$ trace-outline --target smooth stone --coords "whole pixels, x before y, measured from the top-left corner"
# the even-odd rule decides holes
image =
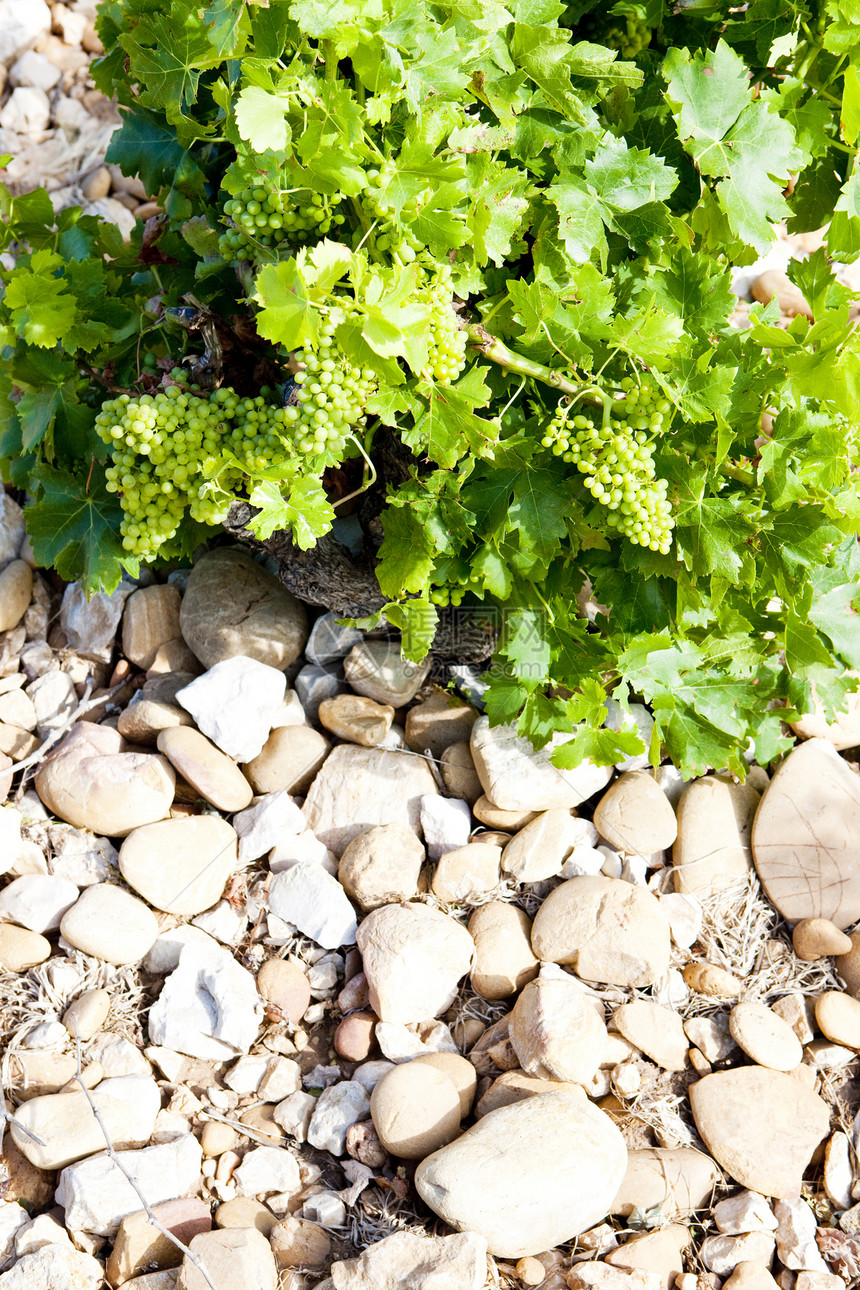
[[[360,1010],[349,1014],[340,1021],[335,1029],[332,1042],[336,1053],[347,1061],[362,1062],[368,1058],[374,1046],[375,1038],[375,1029],[378,1019],[372,1011]]]
[[[740,1002],[732,1010],[729,1017],[730,1033],[739,1047],[755,1062],[772,1070],[788,1072],[800,1064],[803,1054],[802,1045],[789,1024],[763,1004],[752,1002]]]
[[[355,912],[340,882],[318,864],[311,860],[302,862],[271,876],[268,892],[268,908],[279,918],[294,925],[304,934],[325,948],[334,949],[355,943],[357,926]]]
[[[540,1253],[583,1232],[605,1216],[624,1175],[628,1155],[622,1135],[608,1117],[580,1096],[552,1091],[489,1113],[457,1140],[421,1161],[415,1176],[416,1189],[427,1205],[451,1226],[486,1237],[491,1254],[511,1259]],[[508,1203],[512,1191],[517,1195],[516,1208]]]
[[[255,793],[266,794],[281,791],[300,794],[306,792],[326,761],[331,745],[323,735],[307,726],[284,726],[272,731],[259,754],[245,764],[244,771]]]
[[[369,911],[386,904],[411,899],[417,895],[420,873],[425,857],[424,848],[411,828],[399,821],[366,830],[351,841],[342,854],[338,869],[338,879],[349,897],[364,911]]]
[[[500,864],[502,852],[500,847],[477,841],[446,853],[438,862],[431,883],[431,890],[440,900],[448,904],[461,903],[473,903],[475,899],[494,890],[501,881]]]
[[[860,826],[860,781],[827,740],[813,739],[797,746],[780,766],[763,797],[753,825],[752,842],[756,868],[768,898],[789,922],[796,923],[805,918],[827,918],[842,930],[860,919],[860,869],[856,862],[856,840]]]
[[[278,670],[287,668],[301,653],[307,638],[307,617],[305,609],[270,573],[238,546],[216,549],[197,560],[189,577],[180,612],[181,634],[195,655],[207,669],[225,659],[241,654],[253,658]]]
[[[771,1197],[792,1198],[799,1194],[803,1173],[813,1153],[829,1130],[829,1109],[818,1095],[787,1074],[753,1066],[712,1074],[690,1086],[690,1099],[696,1128],[715,1159],[738,1184]]]
[[[301,1020],[311,1003],[311,988],[307,976],[297,965],[280,958],[272,958],[262,963],[256,978],[257,988],[262,998],[272,1007],[278,1009],[289,1025],[296,1026]]]
[[[339,624],[337,619],[343,616],[333,612],[328,612],[320,615],[314,622],[310,630],[304,651],[306,658],[313,664],[320,666],[338,662],[345,658],[352,648],[364,640],[364,633],[358,629]]]
[[[0,573],[0,631],[8,631],[16,627],[23,617],[30,604],[33,588],[33,571],[24,560],[14,559]]]
[[[838,711],[835,720],[828,722],[813,682],[812,689],[814,704],[814,711],[803,715],[799,721],[789,723],[793,732],[802,739],[820,738],[828,740],[838,751],[856,747],[860,742],[860,689],[855,690],[846,696],[843,707]],[[847,675],[860,679],[860,674],[850,670]]]
[[[826,1144],[823,1169],[823,1183],[825,1192],[833,1208],[844,1211],[851,1207],[854,1199],[852,1193],[854,1177],[851,1149],[851,1141],[846,1133],[836,1130]]]
[[[422,798],[420,823],[428,855],[431,860],[438,860],[447,853],[467,844],[472,830],[472,818],[468,803],[464,800],[453,799],[436,794]]]
[[[676,1276],[682,1275],[684,1267],[684,1253],[691,1243],[692,1239],[688,1226],[680,1224],[670,1224],[658,1231],[633,1237],[617,1248],[609,1251],[604,1260],[607,1266],[658,1274],[665,1290],[674,1290]]]
[[[354,646],[344,660],[344,669],[347,681],[357,693],[394,708],[403,707],[413,699],[429,673],[431,662],[429,658],[418,664],[401,657],[400,645],[396,642],[364,640]]]
[[[320,1225],[287,1213],[269,1232],[270,1243],[279,1268],[319,1267],[326,1263],[331,1249],[330,1237]]]
[[[748,785],[741,785],[721,776],[711,775],[694,781],[684,790],[677,807],[678,836],[673,848],[673,874],[676,892],[708,897],[746,882],[752,867],[751,832],[754,815],[759,804],[759,794]]]
[[[669,847],[676,839],[678,829],[675,813],[665,794],[650,774],[643,770],[623,773],[600,799],[594,812],[594,825],[606,842],[620,851],[648,855]]]
[[[182,1262],[176,1290],[211,1290],[211,1282],[219,1290],[277,1290],[278,1282],[277,1266],[268,1239],[255,1228],[226,1228],[194,1236],[188,1248],[203,1261],[210,1279],[209,1284],[187,1255]]]
[[[233,955],[213,941],[211,947],[188,943],[181,951],[178,967],[168,976],[158,998],[150,1009],[148,1020],[150,1043],[192,1056],[219,1061],[231,1059],[241,1052],[247,1052],[258,1036],[261,1008],[254,977],[234,959]]]
[[[37,737],[20,727],[0,722],[0,753],[14,762],[20,761],[32,755],[40,746],[40,741]]]
[[[767,1266],[763,1263],[752,1260],[745,1260],[736,1264],[730,1275],[723,1283],[723,1290],[779,1290],[779,1284],[772,1275]]]
[[[319,840],[337,856],[341,856],[351,841],[361,833],[378,825],[401,822],[419,836],[422,797],[438,792],[430,769],[422,759],[388,750],[365,749],[352,745],[340,745],[332,750],[308,791],[303,810],[309,826]]]
[[[76,903],[63,916],[60,926],[61,935],[75,948],[100,960],[120,966],[137,963],[150,949],[158,936],[158,924],[154,915],[145,903],[117,886],[106,884],[99,884],[84,889]]]
[[[384,906],[367,915],[358,928],[356,942],[361,953],[368,983],[370,1005],[382,1021],[410,1023],[423,1021],[441,1015],[453,1002],[461,979],[471,968],[475,944],[464,926],[451,917],[424,904],[404,903]]]
[[[239,1134],[232,1126],[213,1120],[207,1120],[204,1124],[201,1136],[201,1146],[204,1157],[217,1157],[227,1151],[234,1149],[239,1142]]]
[[[104,1283],[104,1271],[102,1263],[92,1255],[79,1251],[69,1244],[54,1242],[43,1246],[19,1258],[7,1272],[0,1274],[0,1289],[5,1290],[89,1290],[100,1290]]]
[[[691,1147],[675,1148],[646,1148],[629,1151],[627,1170],[608,1212],[627,1218],[637,1209],[644,1211],[659,1208],[664,1218],[670,1218],[709,1206],[715,1187],[720,1180],[720,1169],[709,1156]]]
[[[156,745],[181,776],[204,798],[218,809],[227,812],[241,811],[251,803],[253,796],[251,785],[233,761],[210,742],[200,731],[187,727],[177,727],[160,731]]]
[[[477,1074],[474,1067],[469,1060],[458,1053],[440,1051],[424,1054],[414,1058],[412,1063],[424,1064],[443,1073],[454,1085],[457,1090],[460,1101],[460,1110],[461,1118],[468,1116],[474,1101],[477,1083]]]
[[[149,1269],[166,1269],[180,1266],[183,1254],[176,1244],[152,1225],[144,1210],[126,1216],[121,1222],[114,1241],[114,1246],[106,1267],[107,1278],[112,1285],[119,1286],[140,1272]],[[185,1245],[198,1233],[211,1230],[212,1220],[208,1205],[202,1199],[189,1197],[168,1201],[154,1207],[153,1212],[159,1223]]]
[[[484,793],[474,803],[472,809],[475,818],[492,830],[502,830],[511,833],[517,833],[539,817],[540,813],[530,810],[505,810],[495,805]],[[569,809],[566,814],[570,814]]]
[[[160,646],[181,636],[180,613],[181,597],[177,588],[167,584],[157,584],[135,591],[126,601],[122,624],[122,652],[131,663],[145,671],[150,667]]]
[[[78,1038],[83,1042],[89,1041],[100,1031],[109,1014],[111,1003],[110,993],[105,989],[97,988],[84,991],[68,1006],[63,1014],[62,1021],[71,1035]]]
[[[837,973],[844,981],[849,992],[855,997],[860,997],[860,929],[850,934],[852,949],[837,957],[834,964]]]
[[[37,933],[43,933],[58,928],[64,914],[78,899],[79,891],[77,885],[67,879],[49,874],[28,874],[14,880],[0,892],[0,920],[8,920]]]
[[[105,1149],[105,1136],[83,1091],[78,1090],[35,1097],[23,1103],[10,1121],[11,1134],[20,1152],[39,1169],[58,1169]],[[160,1092],[154,1080],[148,1077],[128,1076],[103,1080],[89,1096],[96,1106],[112,1143],[119,1149],[144,1146],[150,1138],[160,1106]]]
[[[475,1115],[478,1119],[503,1106],[508,1106],[550,1091],[560,1091],[583,1097],[587,1096],[581,1084],[546,1079],[542,1077],[528,1075],[519,1068],[504,1073],[496,1078],[479,1100],[475,1109]]]
[[[51,943],[42,935],[11,924],[0,924],[0,965],[9,972],[20,973],[38,965],[48,959],[52,951]]]
[[[744,987],[742,981],[727,970],[709,963],[692,962],[685,965],[682,973],[684,982],[693,990],[709,997],[726,998],[737,998],[742,992]]]
[[[238,865],[236,832],[226,821],[214,815],[200,815],[163,821],[134,830],[125,838],[119,853],[119,868],[127,883],[151,905],[157,909],[183,917],[191,917],[209,908],[218,901],[228,880]]]
[[[501,865],[504,876],[517,883],[531,883],[557,876],[561,871],[565,861],[578,842],[578,823],[568,810],[558,808],[543,812],[520,829],[503,850]]]
[[[548,810],[556,807],[569,808],[577,806],[609,783],[613,773],[611,767],[598,767],[587,759],[574,770],[562,770],[551,764],[550,756],[556,747],[568,741],[568,735],[554,736],[543,750],[536,751],[528,740],[517,735],[515,726],[503,724],[491,727],[487,717],[479,717],[472,730],[470,745],[477,772],[487,797],[497,806],[505,810]]]
[[[4,724],[16,726],[29,732],[35,730],[37,723],[37,716],[35,707],[29,695],[20,690],[12,690],[0,695],[0,719]]]
[[[792,945],[797,958],[811,962],[823,957],[844,955],[850,953],[852,946],[851,938],[828,919],[818,918],[807,918],[797,923],[792,932]]]
[[[860,1051],[860,1001],[845,993],[831,990],[819,995],[815,1002],[815,1019],[821,1031],[831,1042]]]
[[[38,1049],[21,1049],[9,1054],[7,1060],[8,1086],[14,1088],[16,1098],[22,1102],[46,1095],[60,1092],[76,1074],[77,1066],[76,1059],[72,1054]]]
[[[250,761],[260,753],[274,724],[273,717],[284,701],[286,692],[286,678],[282,671],[243,654],[237,654],[220,661],[177,692],[176,701],[191,714],[200,730],[227,756],[237,761]]]
[[[162,757],[141,753],[123,752],[123,740],[116,730],[80,721],[38,767],[34,784],[40,798],[47,808],[67,823],[109,837],[124,836],[134,828],[165,818],[173,801],[175,778],[172,768]]]
[[[656,898],[649,891],[619,880],[584,876],[568,880],[552,891],[537,911],[532,929],[532,949],[540,960],[571,966],[583,980],[641,988],[650,985],[668,971],[671,945],[669,926]]]
[[[487,1280],[487,1241],[473,1231],[444,1236],[431,1236],[418,1231],[410,1230],[396,1232],[372,1244],[357,1257],[332,1263],[330,1286],[335,1290],[406,1290],[410,1287],[424,1287],[428,1290],[483,1290]]]
[[[376,747],[387,735],[394,718],[395,710],[391,705],[383,705],[370,698],[348,693],[323,700],[319,705],[318,720],[331,733],[350,742],[365,747]]]
[[[777,1220],[766,1199],[757,1192],[744,1190],[717,1203],[714,1207],[713,1214],[718,1231],[725,1235],[735,1235],[748,1232],[763,1231],[774,1232],[777,1227]]]
[[[627,1040],[665,1070],[680,1071],[685,1070],[688,1044],[681,1017],[675,1011],[647,1000],[638,1000],[633,1003],[622,1005],[614,1011],[613,1018],[615,1027]]]
[[[529,1075],[587,1086],[601,1065],[606,1039],[606,1028],[591,1000],[570,977],[539,976],[524,987],[511,1013],[510,1039],[522,1069]]]
[[[428,752],[438,760],[452,744],[467,743],[478,714],[474,709],[450,693],[437,691],[424,701],[413,706],[407,714],[405,726],[406,746],[419,753]]]
[[[660,1279],[655,1273],[611,1267],[607,1262],[592,1261],[582,1261],[572,1266],[564,1282],[571,1290],[662,1290],[662,1284]]]
[[[532,921],[524,911],[508,903],[495,901],[479,906],[469,918],[468,930],[475,943],[475,959],[470,978],[473,989],[482,997],[488,999],[504,999],[515,994],[538,974],[539,964],[531,948],[530,938]]]
[[[444,749],[439,758],[439,769],[446,789],[452,797],[465,800],[472,808],[483,795],[483,788],[476,772],[469,743],[465,740],[455,742]]]
[[[397,1066],[378,1081],[371,1094],[370,1110],[375,1128],[384,1149],[401,1159],[420,1160],[452,1141],[459,1132],[461,1113],[459,1092],[447,1075],[433,1067],[415,1062],[408,1062]]]
[[[215,1226],[221,1230],[235,1229],[255,1229],[267,1238],[277,1223],[275,1215],[266,1205],[252,1197],[241,1195],[220,1204],[215,1213]]]
[[[155,746],[160,731],[182,726],[191,726],[194,722],[189,714],[174,704],[149,699],[142,697],[121,712],[117,721],[117,730],[125,738],[134,743]]]

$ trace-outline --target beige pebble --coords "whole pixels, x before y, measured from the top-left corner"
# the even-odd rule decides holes
[[[535,1257],[527,1256],[518,1261],[515,1268],[516,1275],[525,1286],[540,1286],[546,1277],[546,1270],[543,1264]]]
[[[483,789],[475,767],[468,741],[457,741],[444,749],[439,759],[439,767],[446,789],[451,796],[466,801],[472,806],[483,796]]]
[[[277,1007],[290,1025],[297,1025],[304,1015],[311,1003],[311,992],[308,978],[297,965],[278,958],[272,958],[262,964],[257,974],[257,988],[263,999]]]
[[[225,1152],[234,1149],[239,1140],[239,1135],[231,1126],[212,1120],[207,1120],[204,1125],[201,1137],[201,1145],[204,1156],[209,1157],[216,1157],[221,1155]]]
[[[238,766],[199,731],[188,727],[174,727],[160,731],[156,743],[158,749],[191,786],[203,797],[218,809],[227,812],[241,811],[250,804],[253,797],[253,790]]]
[[[448,852],[438,861],[431,885],[433,893],[441,900],[448,903],[469,902],[476,897],[493,890],[500,883],[501,848],[481,842],[475,842]]]
[[[111,176],[106,166],[101,166],[87,177],[81,184],[81,192],[88,202],[95,201],[107,196],[111,188]]]
[[[150,668],[159,648],[181,635],[179,621],[181,598],[177,588],[169,584],[157,584],[135,591],[128,599],[125,606],[122,623],[122,646],[125,657],[143,670]]]
[[[138,206],[136,213],[137,217],[144,221],[162,213],[162,208],[158,202],[147,202]]]
[[[109,992],[104,989],[91,989],[78,996],[66,1010],[62,1019],[71,1036],[76,1036],[82,1041],[90,1040],[102,1027],[108,1016],[111,1001]]]
[[[530,938],[532,921],[524,911],[506,902],[494,901],[478,907],[469,918],[468,930],[476,944],[476,953],[471,975],[472,986],[478,994],[487,999],[500,999],[512,996],[537,975],[539,964],[531,949]]]
[[[23,972],[43,962],[51,955],[51,944],[44,936],[12,924],[0,924],[0,966],[11,972]]]
[[[275,1215],[262,1203],[250,1197],[236,1197],[220,1205],[215,1213],[215,1223],[218,1228],[255,1228],[268,1238],[278,1221]]]
[[[802,315],[812,319],[813,315],[810,307],[799,288],[795,286],[785,274],[777,270],[768,270],[759,276],[752,284],[751,291],[754,299],[763,303],[769,303],[776,295],[781,312],[791,317]]]
[[[805,961],[814,961],[823,957],[849,954],[852,948],[852,939],[827,918],[807,918],[797,923],[792,934],[792,943],[796,956]]]
[[[392,706],[380,704],[369,698],[351,694],[342,694],[322,701],[319,706],[318,717],[321,724],[332,733],[341,738],[364,747],[372,747],[380,744],[387,734],[393,721],[395,711]]]
[[[355,1011],[341,1020],[335,1029],[332,1042],[336,1053],[347,1061],[362,1062],[369,1057],[375,1042],[375,1028],[379,1018],[371,1010]]]
[[[493,828],[514,832],[526,825],[536,818],[539,813],[535,811],[505,810],[496,806],[486,795],[482,795],[473,805],[473,813],[480,822]]]
[[[20,727],[0,722],[0,753],[9,757],[14,763],[30,756],[40,747],[41,741],[34,735]]]
[[[460,1099],[461,1117],[465,1118],[470,1113],[475,1096],[477,1081],[477,1075],[474,1067],[466,1058],[451,1052],[427,1053],[413,1060],[419,1063],[430,1066],[441,1072],[451,1080],[458,1092]]]
[[[370,1104],[371,1115],[381,1143],[388,1152],[403,1159],[421,1160],[452,1141],[458,1135],[460,1123],[460,1094],[451,1080],[440,1071],[426,1064],[410,1062],[397,1066],[382,1077],[373,1089]]]
[[[764,1264],[752,1261],[746,1260],[737,1264],[729,1277],[723,1284],[723,1290],[779,1290],[779,1284]]]
[[[33,572],[28,564],[20,559],[14,559],[0,573],[0,631],[7,631],[17,626],[29,606],[33,588]]]
[[[328,740],[318,732],[307,726],[284,726],[273,730],[260,753],[244,766],[245,773],[255,792],[261,794],[283,791],[299,794],[306,792],[326,758],[331,746]]]
[[[714,997],[732,998],[740,995],[743,989],[743,983],[730,972],[709,963],[700,963],[694,962],[686,965],[683,970],[683,977],[686,984],[698,993]]]
[[[286,1215],[269,1233],[270,1245],[280,1268],[309,1267],[314,1268],[321,1267],[329,1257],[331,1242],[325,1230],[317,1224],[293,1215]]]
[[[834,1043],[860,1051],[860,1001],[841,991],[827,991],[816,999],[815,1014],[818,1025],[825,1037]]]
[[[754,1062],[774,1070],[790,1072],[802,1061],[803,1051],[801,1043],[789,1024],[763,1004],[751,1002],[741,1002],[732,1009],[729,1019],[730,1032],[736,1043]]]

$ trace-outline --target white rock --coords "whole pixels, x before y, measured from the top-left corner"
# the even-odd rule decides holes
[[[835,1209],[845,1210],[852,1206],[853,1169],[851,1160],[850,1141],[847,1135],[840,1130],[832,1134],[825,1149],[823,1180],[825,1191]]]
[[[262,1146],[253,1149],[244,1156],[241,1164],[231,1176],[237,1185],[239,1195],[261,1197],[275,1192],[292,1194],[298,1191],[302,1185],[299,1164],[295,1156],[283,1148]]]
[[[648,767],[650,763],[648,753],[654,722],[654,718],[643,704],[630,703],[626,713],[617,701],[610,698],[605,701],[607,715],[604,724],[607,729],[618,732],[622,730],[635,732],[644,744],[644,752],[626,756],[615,766],[621,772],[637,770]]]
[[[55,1196],[56,1202],[64,1208],[66,1228],[74,1232],[82,1231],[104,1236],[113,1236],[123,1218],[141,1208],[140,1197],[108,1155],[104,1153],[69,1166],[62,1171]],[[117,1152],[121,1163],[132,1176],[150,1205],[192,1194],[198,1187],[202,1154],[200,1144],[191,1133],[170,1142],[138,1150]]]
[[[445,1052],[458,1053],[459,1049],[448,1026],[440,1020],[429,1020],[424,1022],[406,1024],[398,1022],[378,1022],[375,1028],[375,1035],[381,1051],[389,1062],[398,1063],[410,1061],[417,1057],[433,1053]]]
[[[56,730],[64,726],[78,705],[78,700],[72,677],[66,672],[52,670],[44,674],[29,684],[26,691],[35,706],[37,719],[36,732],[40,739],[45,739]]]
[[[61,1290],[100,1290],[104,1283],[104,1266],[91,1255],[77,1250],[69,1244],[56,1243],[47,1245],[20,1258],[9,1271],[0,1276],[0,1290]]]
[[[151,1042],[188,1055],[219,1061],[231,1058],[238,1052],[246,1052],[257,1038],[262,1011],[254,977],[235,960],[231,954],[213,942],[214,950],[189,943],[181,952],[178,967],[167,977],[163,990],[150,1010],[148,1023]]]
[[[22,1154],[39,1169],[56,1169],[104,1149],[104,1134],[83,1092],[79,1089],[75,1092],[48,1094],[30,1099],[19,1106],[11,1123],[11,1135]],[[112,1142],[124,1147],[143,1145],[148,1141],[160,1106],[159,1090],[153,1078],[131,1077],[103,1080],[91,1095]]]
[[[0,1271],[7,1267],[14,1257],[16,1252],[16,1234],[30,1222],[28,1212],[15,1202],[2,1200],[0,1204]]]
[[[46,93],[56,85],[62,77],[62,72],[45,55],[37,53],[33,50],[28,50],[18,58],[9,71],[11,84],[38,88]]]
[[[20,555],[26,534],[22,509],[9,494],[0,491],[0,571]],[[5,24],[14,21],[9,8],[10,0],[0,0],[0,63],[9,60],[13,55],[3,56],[4,42],[10,34],[10,28]],[[21,0],[15,0],[15,7],[29,14],[37,7]],[[50,26],[50,12],[45,4],[43,9],[47,12],[48,29]]]
[[[117,867],[118,853],[108,838],[98,837],[88,830],[78,829],[71,825],[57,822],[49,824],[47,831],[51,854],[50,871],[56,876],[69,880],[80,888],[104,882]]]
[[[337,618],[343,616],[333,612],[321,614],[312,625],[305,648],[305,655],[312,665],[324,666],[344,659],[356,645],[363,641],[364,635],[360,630],[337,624]]]
[[[464,846],[468,843],[472,825],[469,804],[459,799],[446,798],[438,795],[427,795],[421,798],[421,811],[420,822],[429,859],[438,859],[447,852]]]
[[[672,807],[676,808],[684,791],[688,786],[690,781],[685,780],[679,770],[669,762],[657,768],[655,775],[655,780],[668,798]]]
[[[321,842],[316,837],[310,829],[305,828],[303,832],[281,838],[269,853],[268,862],[271,873],[278,873],[307,861],[320,866],[328,873],[337,878],[338,861],[332,852]]]
[[[27,854],[32,844],[21,837],[22,815],[15,807],[8,805],[0,806],[0,875],[15,869]]]
[[[149,1079],[152,1073],[148,1062],[138,1046],[124,1036],[114,1032],[104,1031],[95,1036],[87,1050],[87,1061],[97,1061],[102,1066],[106,1077],[145,1076]],[[105,1087],[104,1082],[98,1088]]]
[[[51,30],[51,12],[44,0],[0,0],[0,63],[11,63],[16,56],[34,45]]]
[[[726,1235],[733,1235],[761,1231],[771,1232],[777,1229],[777,1220],[765,1198],[758,1193],[745,1189],[730,1197],[717,1203],[714,1207],[713,1214],[719,1233]]]
[[[769,1269],[775,1249],[775,1241],[771,1232],[757,1231],[738,1235],[709,1236],[703,1241],[700,1251],[700,1257],[709,1270],[722,1277],[727,1277],[740,1263],[753,1262]]]
[[[194,917],[192,921],[194,926],[202,930],[219,942],[230,947],[236,946],[241,940],[246,930],[248,921],[246,910],[242,907],[237,908],[227,900],[221,900],[209,909]]]
[[[455,997],[460,979],[469,971],[475,951],[474,942],[465,927],[449,916],[418,902],[381,906],[365,917],[358,930],[356,941],[361,952],[369,987],[370,1004],[382,1021],[419,1022],[439,1015],[449,1007]]]
[[[45,874],[28,874],[15,880],[0,893],[0,920],[14,922],[33,931],[41,933],[59,928],[63,914],[78,900],[78,886],[64,878]]]
[[[307,1141],[307,1133],[317,1100],[313,1095],[297,1090],[275,1106],[272,1113],[275,1120],[287,1134],[293,1137],[299,1142]]]
[[[272,730],[292,726],[307,726],[309,723],[297,691],[288,689],[281,704],[271,712],[271,718]]]
[[[42,1213],[18,1230],[15,1237],[15,1251],[19,1258],[26,1254],[33,1253],[47,1245],[58,1243],[71,1248],[72,1243],[64,1226],[48,1213]]]
[[[60,1052],[64,1050],[67,1044],[68,1032],[63,1034],[65,1028],[57,1021],[39,1023],[26,1033],[21,1041],[22,1047],[27,1049],[45,1051]]]
[[[113,593],[98,592],[88,599],[80,583],[72,583],[66,587],[60,610],[60,624],[67,638],[70,647],[82,656],[109,661],[126,600],[136,588],[132,582],[122,581]]]
[[[518,736],[513,725],[490,726],[488,717],[480,717],[473,727],[470,744],[475,766],[486,795],[496,806],[506,810],[547,810],[556,807],[574,807],[607,785],[613,774],[612,767],[599,767],[587,760],[574,770],[561,770],[552,765],[549,757],[555,748],[568,741],[567,735],[556,735],[542,750],[536,751],[527,739]]]
[[[323,1090],[319,1097],[308,1128],[307,1139],[312,1146],[328,1151],[337,1156],[343,1156],[346,1149],[345,1144],[346,1132],[350,1126],[369,1116],[370,1103],[367,1092],[360,1082],[346,1080]]]
[[[235,655],[217,663],[201,676],[176,693],[176,701],[192,715],[199,729],[230,757],[242,762],[250,761],[260,753],[272,727],[271,714],[283,702],[286,691],[286,679],[283,672],[244,655]]]
[[[181,953],[186,944],[198,945],[205,953],[214,952],[216,948],[213,938],[203,931],[188,924],[182,924],[161,934],[143,959],[141,965],[146,972],[161,975],[171,972],[178,966]]]
[[[776,1232],[776,1246],[778,1257],[787,1268],[797,1271],[806,1270],[827,1273],[829,1270],[816,1244],[817,1220],[813,1210],[805,1200],[799,1198],[794,1200],[776,1200],[773,1205],[778,1225]]]
[[[684,1023],[684,1030],[690,1042],[696,1046],[710,1063],[721,1061],[736,1048],[736,1043],[729,1030],[727,1014],[723,1014],[716,1017],[690,1017]]]
[[[331,1271],[334,1290],[403,1290],[407,1287],[424,1287],[428,1290],[483,1290],[487,1277],[487,1241],[471,1231],[447,1236],[431,1236],[412,1231],[400,1231],[369,1246],[357,1258],[333,1263]]]
[[[323,1226],[336,1228],[344,1226],[346,1221],[346,1209],[343,1200],[334,1192],[324,1190],[313,1195],[307,1200],[302,1208],[301,1217],[317,1223]]]
[[[301,1069],[298,1063],[287,1058],[276,1055],[269,1058],[265,1073],[258,1087],[257,1093],[261,1100],[267,1103],[280,1103],[295,1092],[300,1091],[302,1082]]]
[[[233,816],[233,826],[239,838],[239,863],[243,866],[261,857],[278,844],[284,836],[298,835],[307,829],[307,823],[300,809],[286,792],[282,790],[257,799],[249,807]]]
[[[672,940],[680,948],[689,948],[696,942],[702,927],[703,917],[702,905],[695,895],[686,893],[662,893],[660,897],[660,906],[669,923]]]
[[[226,1086],[241,1096],[247,1096],[255,1094],[266,1072],[269,1059],[264,1055],[251,1055],[240,1058],[223,1078]]]
[[[355,943],[357,926],[355,911],[343,889],[334,877],[313,861],[304,861],[274,875],[269,883],[268,906],[276,916],[296,926],[303,933],[325,948],[332,949]]]

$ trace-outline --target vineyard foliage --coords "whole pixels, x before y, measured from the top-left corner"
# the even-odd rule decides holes
[[[491,719],[510,721],[564,767],[642,750],[632,722],[618,733],[604,728],[605,698],[646,700],[655,714],[652,760],[665,751],[687,775],[725,765],[742,776],[750,750],[765,765],[790,745],[780,721],[819,704],[832,715],[858,683],[858,592],[860,337],[834,266],[860,257],[860,11],[853,0],[755,0],[737,9],[707,0],[559,4],[554,0],[211,0],[104,0],[97,24],[105,49],[94,76],[123,114],[107,159],[143,181],[165,210],[124,243],[115,228],[73,208],[55,216],[47,193],[0,194],[0,315],[0,461],[5,478],[29,494],[28,527],[37,560],[96,591],[148,561],[184,561],[219,528],[233,500],[249,500],[261,538],[284,528],[304,550],[330,529],[344,491],[365,485],[381,449],[407,463],[381,500],[380,587],[410,656],[427,652],[441,606],[497,615],[503,627],[487,699]],[[753,305],[746,328],[730,326],[732,270],[768,252],[781,222],[797,233],[829,226],[825,245],[789,269],[811,312],[782,327],[777,303]],[[577,605],[588,595],[600,608],[590,622]]]

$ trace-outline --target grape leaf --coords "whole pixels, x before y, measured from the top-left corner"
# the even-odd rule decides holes
[[[318,333],[316,315],[308,295],[306,286],[295,260],[285,260],[275,266],[266,265],[255,279],[255,290],[252,297],[261,307],[256,319],[257,331],[263,338],[282,345],[288,349],[294,349],[306,342],[315,343]]]
[[[31,258],[29,269],[16,272],[7,285],[3,302],[10,311],[12,322],[17,333],[30,343],[43,348],[52,348],[73,325],[78,306],[63,280],[54,276],[54,271],[62,266],[62,258],[47,250],[37,251]]]
[[[330,530],[335,513],[317,479],[307,476],[291,478],[284,486],[272,481],[262,481],[254,485],[249,498],[251,505],[260,509],[249,523],[250,530],[263,540],[279,529],[290,531],[300,549],[307,550],[314,546],[318,538]]]
[[[136,578],[140,563],[124,550],[118,531],[122,514],[118,500],[105,490],[103,475],[98,467],[92,470],[87,489],[70,472],[41,463],[31,471],[31,477],[40,490],[40,495],[26,510],[26,524],[36,561],[41,566],[54,568],[68,582],[80,580],[88,595],[102,590],[109,593],[116,589],[125,570]]]
[[[243,89],[238,96],[235,106],[235,119],[240,136],[250,142],[257,153],[269,150],[280,152],[286,148],[291,136],[290,128],[286,118],[290,108],[290,100],[268,92],[262,88],[252,85]]]

